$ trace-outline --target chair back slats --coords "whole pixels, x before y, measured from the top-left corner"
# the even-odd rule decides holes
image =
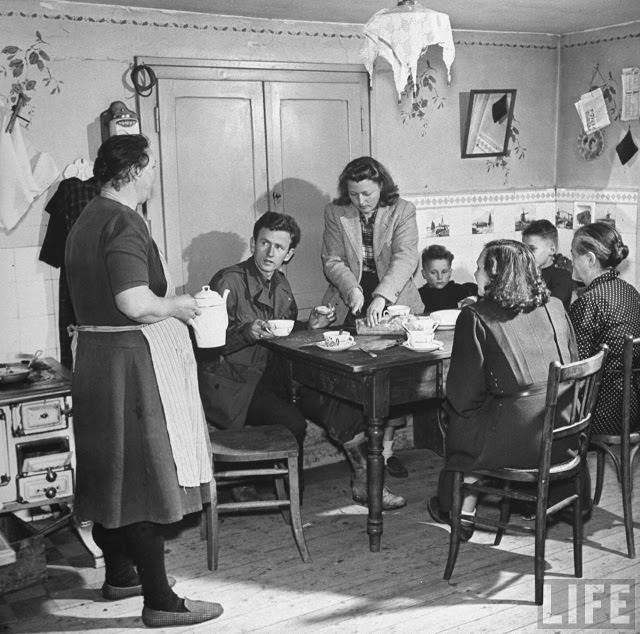
[[[600,351],[594,356],[584,360],[571,363],[563,366],[557,361],[551,363],[549,369],[546,406],[541,443],[540,459],[538,475],[538,495],[544,499],[545,505],[548,490],[549,474],[552,464],[552,445],[559,441],[574,438],[573,448],[565,449],[564,460],[586,455],[592,410],[596,400],[608,348],[604,344]],[[559,408],[559,402],[568,387],[571,399],[570,405]],[[560,390],[564,384],[565,390]]]

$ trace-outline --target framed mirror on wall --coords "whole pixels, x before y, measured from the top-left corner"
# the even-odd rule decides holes
[[[466,120],[463,132],[461,157],[467,158],[503,156],[507,153],[511,130],[516,93],[516,89],[490,89],[486,90],[471,90],[469,100]]]

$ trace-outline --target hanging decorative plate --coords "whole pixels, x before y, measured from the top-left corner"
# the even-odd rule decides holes
[[[578,137],[578,151],[585,160],[592,160],[600,156],[604,150],[605,140],[604,132],[602,130],[598,130],[590,134],[586,134],[583,130]]]

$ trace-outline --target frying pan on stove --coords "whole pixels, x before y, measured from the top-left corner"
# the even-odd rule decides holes
[[[0,365],[0,385],[23,382],[27,378],[31,370],[25,363],[4,363]]]

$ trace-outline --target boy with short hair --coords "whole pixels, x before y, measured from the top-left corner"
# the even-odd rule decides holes
[[[530,248],[533,253],[544,280],[552,295],[562,301],[566,310],[568,310],[571,302],[574,283],[572,277],[572,268],[570,260],[558,252],[558,230],[549,220],[541,219],[530,223],[522,232],[522,242]]]

